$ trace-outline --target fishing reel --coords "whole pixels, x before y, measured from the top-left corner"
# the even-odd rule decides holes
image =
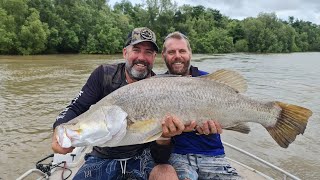
[[[52,164],[52,159],[51,162],[49,164],[43,163],[41,163],[50,158],[53,158],[54,154],[51,154],[46,157],[40,160],[36,163],[36,169],[40,170],[41,171],[49,176],[51,175],[51,170],[53,165]]]

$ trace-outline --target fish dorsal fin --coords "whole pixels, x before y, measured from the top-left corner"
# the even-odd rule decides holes
[[[213,80],[215,81],[229,86],[236,90],[238,92],[243,93],[247,91],[247,83],[245,79],[242,75],[235,71],[231,70],[224,69],[220,69],[215,72],[201,77],[202,78]]]

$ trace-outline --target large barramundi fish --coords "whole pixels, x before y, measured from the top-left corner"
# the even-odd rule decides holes
[[[56,129],[57,138],[59,143],[62,147],[92,146],[111,147],[146,143],[158,139],[161,135],[161,122],[167,114],[171,114],[176,116],[187,124],[192,120],[196,120],[198,125],[207,120],[218,120],[223,129],[230,129],[244,133],[248,133],[250,130],[246,123],[253,122],[261,124],[270,134],[275,141],[282,147],[287,148],[289,144],[293,142],[297,135],[304,133],[309,118],[312,114],[312,111],[302,107],[276,101],[268,102],[263,102],[249,98],[241,94],[246,91],[247,87],[246,81],[239,73],[229,70],[220,70],[207,76],[195,77],[157,77],[145,79],[125,86],[118,89],[102,99],[94,105],[86,112],[75,118],[67,123],[59,125]]]

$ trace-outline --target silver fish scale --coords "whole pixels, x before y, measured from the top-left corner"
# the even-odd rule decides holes
[[[193,120],[199,122],[211,119],[219,120],[223,127],[231,126],[239,122],[257,122],[266,126],[274,124],[279,116],[280,108],[276,107],[273,103],[265,103],[250,99],[242,95],[235,92],[235,90],[223,84],[211,80],[187,77],[162,77],[160,78],[151,78],[127,85],[115,91],[106,97],[104,101],[121,107],[124,111],[128,113],[128,118],[131,122],[154,119],[159,121],[163,119],[166,114],[174,114],[186,122]]]

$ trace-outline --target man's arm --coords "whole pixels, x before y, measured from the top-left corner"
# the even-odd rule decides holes
[[[86,83],[78,94],[64,110],[60,113],[56,119],[55,123],[53,124],[53,128],[63,123],[65,123],[74,118],[87,111],[90,107],[92,105],[99,101],[102,97],[103,92],[102,88],[103,74],[103,68],[104,67],[100,66],[94,70],[88,79]]]
[[[164,164],[168,163],[172,150],[173,145],[172,145],[171,141],[171,137],[181,134],[185,128],[185,126],[181,120],[174,116],[169,116],[168,114],[162,122],[162,135],[160,139],[152,143],[150,148],[151,154],[156,164]]]
[[[53,126],[54,131],[52,139],[52,148],[54,152],[64,154],[71,152],[74,148],[62,148],[58,143],[56,136],[55,128],[59,125],[67,122],[85,112],[90,108],[90,106],[94,104],[100,100],[103,96],[102,81],[103,83],[103,67],[99,66],[90,76],[80,92],[79,93],[71,102],[58,116]]]
[[[199,134],[216,134],[216,133],[220,134],[222,133],[222,129],[220,124],[216,121],[212,120],[210,120],[203,122],[201,126],[197,125],[195,121],[190,122],[190,124],[188,124],[184,125],[182,121],[176,117],[174,116],[166,116],[166,117],[162,123],[162,129],[163,133],[160,139],[155,142],[152,143],[150,148],[151,154],[156,164],[164,164],[168,163],[173,147],[173,145],[171,141],[171,137],[178,135],[184,132],[198,131]]]

